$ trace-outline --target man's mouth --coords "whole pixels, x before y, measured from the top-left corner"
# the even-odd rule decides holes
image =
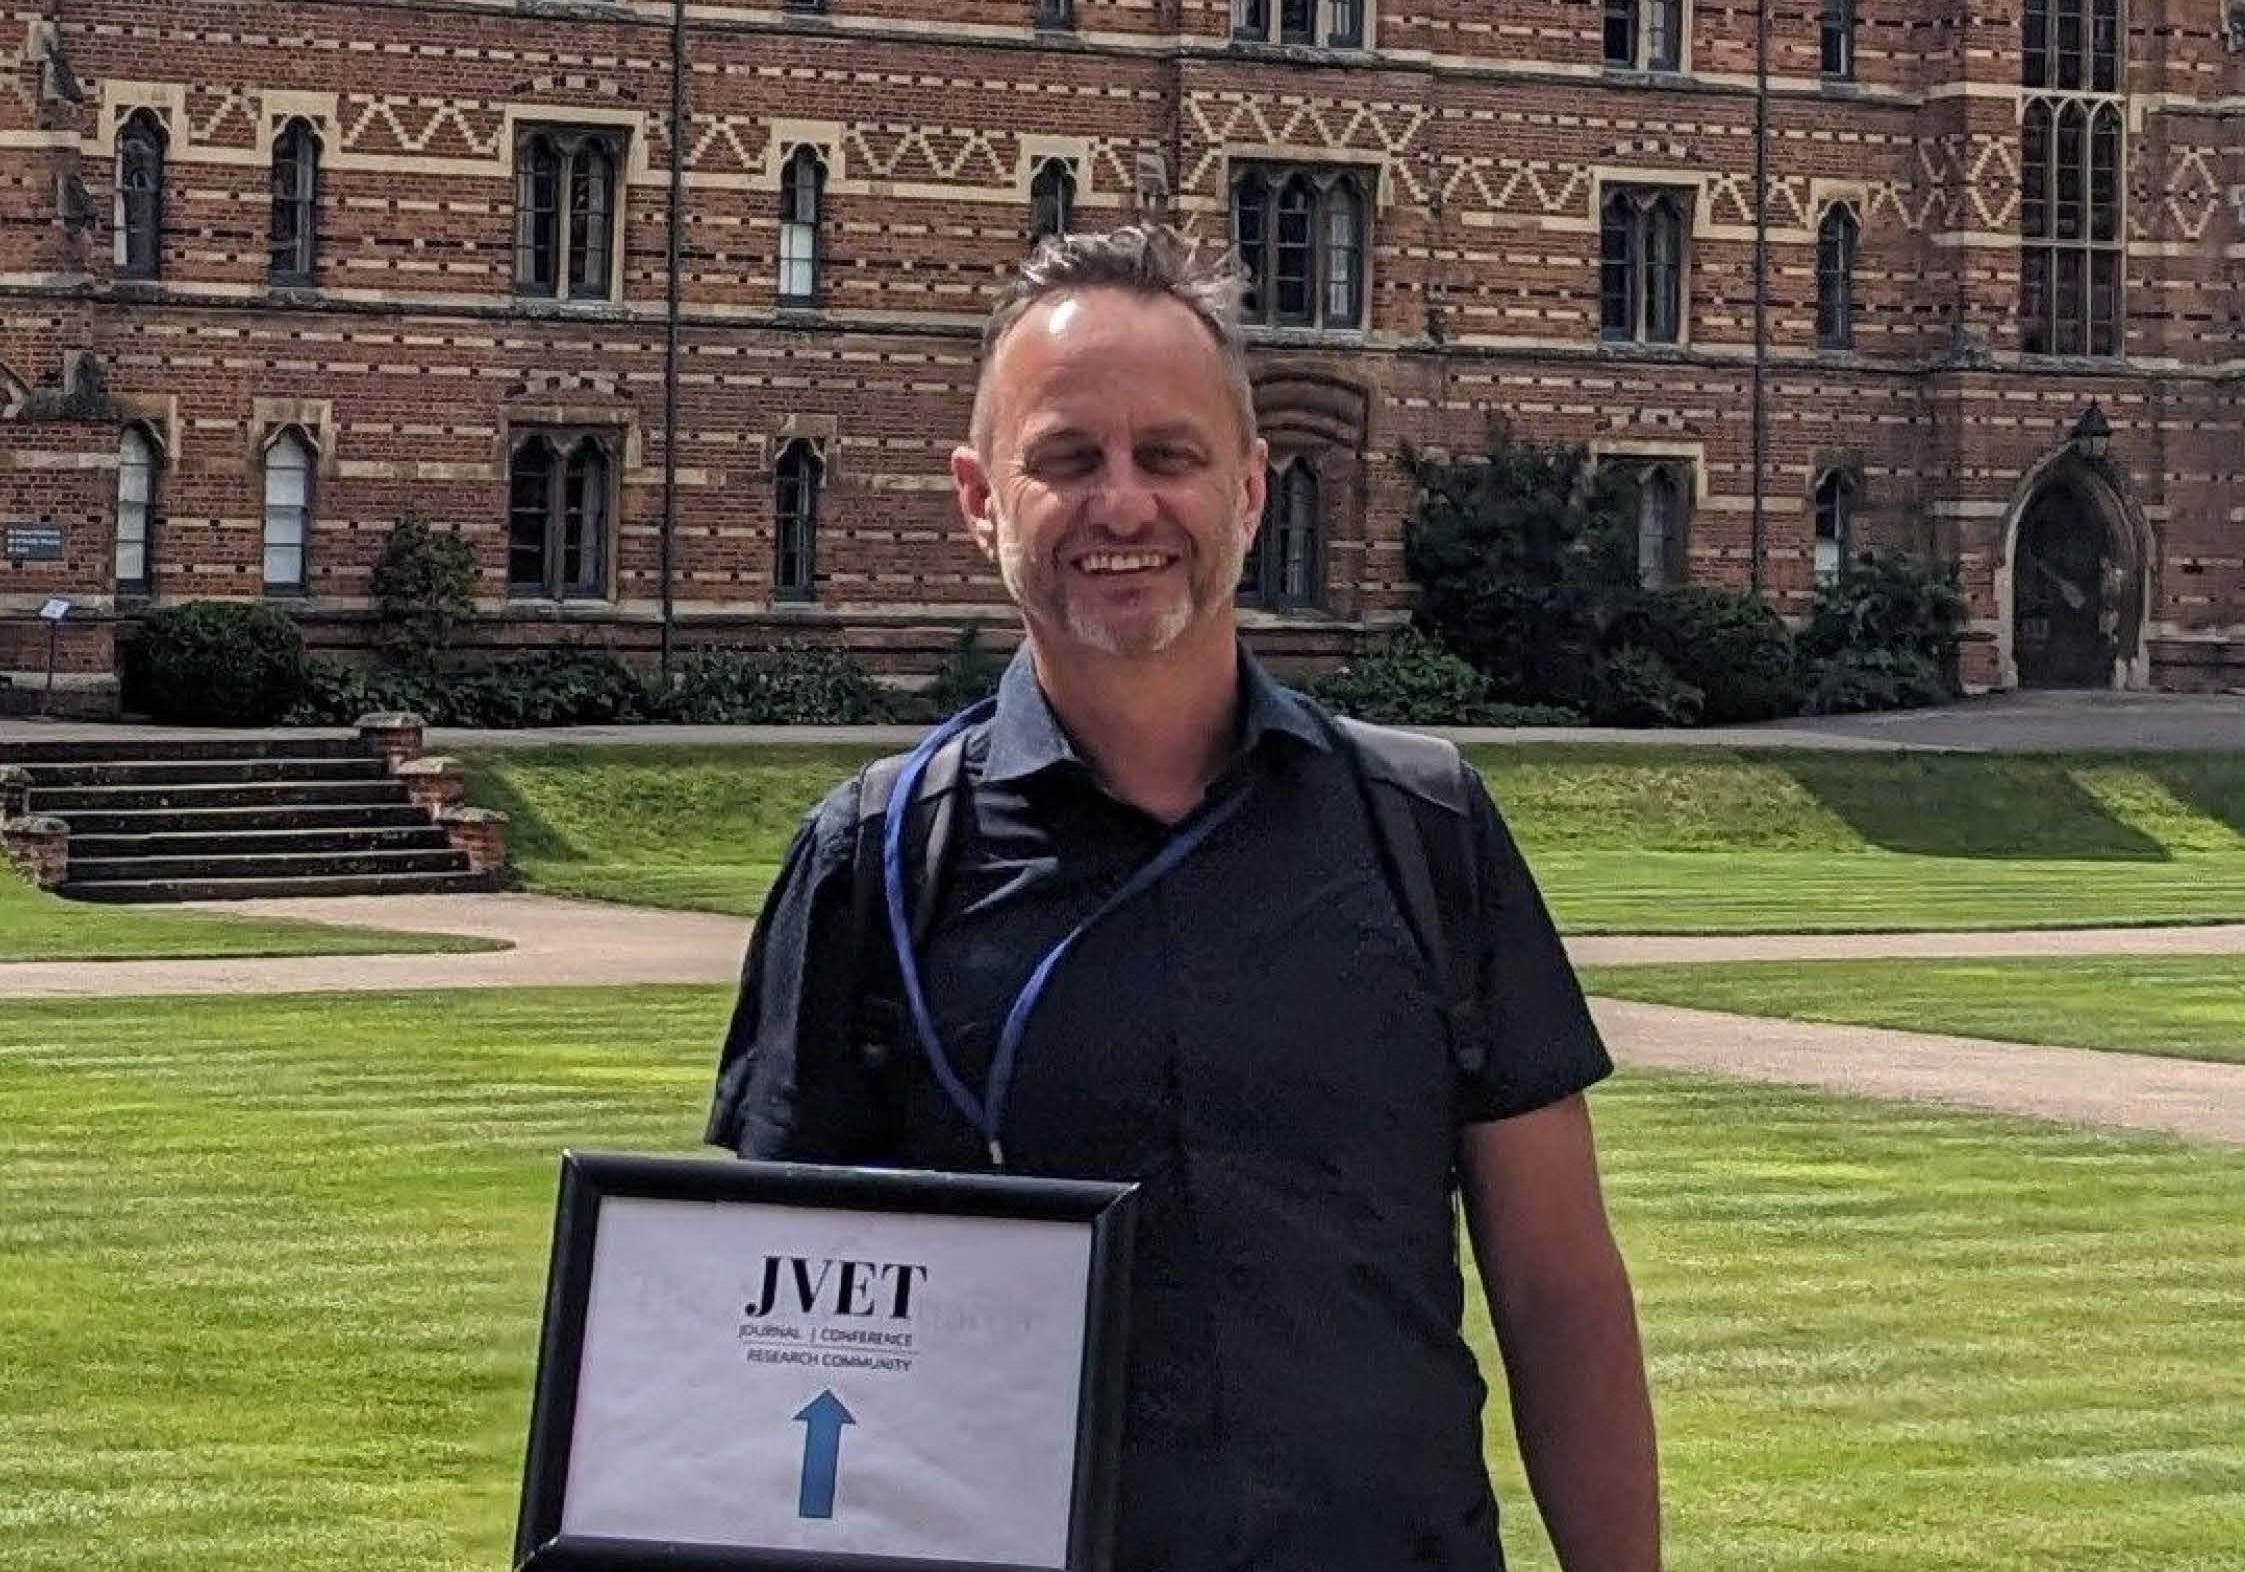
[[[1174,559],[1170,554],[1158,551],[1139,550],[1124,552],[1100,552],[1085,554],[1074,559],[1073,566],[1080,572],[1098,575],[1119,575],[1156,571],[1169,565]]]

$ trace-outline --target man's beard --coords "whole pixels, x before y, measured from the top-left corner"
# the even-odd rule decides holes
[[[1157,654],[1171,647],[1217,603],[1228,603],[1236,592],[1247,548],[1236,529],[1223,536],[1224,548],[1215,556],[1187,551],[1188,579],[1171,604],[1150,619],[1135,615],[1123,623],[1102,619],[1067,596],[1060,551],[1034,564],[1008,520],[997,518],[998,564],[1007,593],[1031,620],[1059,626],[1074,640],[1111,656],[1139,657]]]

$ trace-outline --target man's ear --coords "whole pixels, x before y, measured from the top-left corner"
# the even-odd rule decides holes
[[[984,459],[972,445],[960,445],[951,454],[950,465],[958,508],[971,537],[987,559],[997,560],[997,530],[991,481]]]
[[[1252,547],[1265,511],[1269,463],[1268,443],[1258,437],[1252,445],[1248,458],[1243,489],[1244,514],[1239,525],[1245,546]]]

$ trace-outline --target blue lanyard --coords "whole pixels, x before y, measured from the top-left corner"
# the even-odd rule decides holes
[[[1040,959],[1007,1014],[991,1064],[985,1096],[978,1099],[958,1075],[942,1045],[927,1004],[906,906],[905,833],[908,813],[932,758],[955,735],[991,714],[995,706],[988,700],[950,719],[924,739],[908,758],[886,806],[883,844],[885,905],[906,1004],[929,1064],[948,1099],[985,1140],[994,1166],[1005,1166],[1000,1133],[1005,1104],[1027,1024],[1050,979],[1072,946],[1094,926],[1177,868],[1239,809],[1247,793],[1236,790],[1173,838]]]

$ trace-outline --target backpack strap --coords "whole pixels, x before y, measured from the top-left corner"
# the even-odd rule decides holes
[[[1440,984],[1451,1049],[1461,1071],[1471,1074],[1483,1070],[1485,1053],[1480,865],[1463,756],[1448,740],[1334,716],[1329,721],[1353,762],[1386,876],[1422,954]]]
[[[877,1067],[904,1044],[905,1010],[886,919],[882,843],[886,811],[905,764],[904,754],[875,760],[859,774],[853,855],[850,915],[854,964],[855,1037],[869,1064]],[[912,895],[912,936],[923,943],[934,919],[948,857],[955,842],[966,735],[955,736],[930,759],[906,822],[910,841],[907,867],[918,871]]]

